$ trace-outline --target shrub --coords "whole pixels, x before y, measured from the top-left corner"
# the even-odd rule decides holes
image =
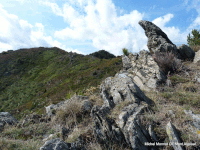
[[[194,46],[189,46],[194,50],[192,51],[196,52],[200,50],[200,45],[192,45]]]
[[[129,52],[128,53],[128,49],[124,48],[121,50],[123,50],[123,54],[127,56],[128,56]]]
[[[194,29],[192,31],[192,36],[190,36],[190,33],[187,37],[188,45],[191,46],[200,45],[200,34],[198,30]]]
[[[166,74],[170,73],[168,72],[173,73],[181,71],[182,67],[182,63],[181,60],[177,59],[175,55],[176,54],[174,54],[171,52],[154,52],[156,53],[152,55],[153,58],[155,62],[157,62],[158,65],[162,71]]]

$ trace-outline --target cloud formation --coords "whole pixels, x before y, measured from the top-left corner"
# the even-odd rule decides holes
[[[61,40],[77,42],[82,42],[91,41],[94,48],[101,50],[104,49],[116,55],[122,55],[122,48],[128,48],[132,52],[138,52],[143,49],[147,50],[147,38],[144,33],[144,30],[139,26],[138,22],[144,18],[146,14],[142,13],[137,10],[133,10],[129,13],[124,13],[124,10],[115,6],[112,0],[69,0],[61,5],[61,4],[56,1],[45,0],[47,1],[40,1],[37,3],[50,9],[52,13],[63,18],[63,19],[67,24],[65,28],[57,29],[54,34],[54,38],[45,34],[45,31],[48,27],[38,22],[31,24],[28,21],[20,19],[15,15],[7,13],[0,3],[0,20],[4,23],[0,25],[0,52],[3,50],[36,47],[42,46],[47,47],[51,47],[56,46],[68,51],[73,51],[79,53],[83,53],[75,49],[70,48],[58,41]],[[152,22],[161,28],[168,36],[171,41],[175,43],[182,42],[187,42],[187,36],[191,31],[192,29],[200,27],[200,13],[196,18],[188,27],[184,32],[181,32],[179,28],[175,26],[166,26],[173,18],[176,14],[168,13],[168,14],[155,18]],[[199,1],[195,0],[187,0],[182,4],[187,5],[192,5],[187,7],[187,10],[194,9],[198,12],[199,5]],[[155,5],[150,9],[155,9]],[[18,1],[25,3],[23,0]]]
[[[73,50],[72,48],[66,48],[66,46],[55,40],[53,40],[51,36],[47,36],[43,33],[45,33],[44,26],[40,23],[35,23],[35,25],[32,25],[25,20],[19,19],[18,16],[11,14],[8,13],[4,10],[2,5],[0,5],[0,19],[2,23],[0,25],[0,52],[7,50],[16,50],[22,48],[41,47],[39,46],[48,47],[55,47],[53,46],[59,47],[65,50],[68,50],[73,51],[79,53],[83,53],[76,50],[78,49]]]

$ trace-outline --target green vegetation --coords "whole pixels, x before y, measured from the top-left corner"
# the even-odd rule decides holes
[[[100,51],[92,53],[92,54],[89,55],[94,56],[101,59],[106,59],[115,58],[116,56],[112,54],[111,54],[108,52],[104,50],[100,50]]]
[[[75,93],[83,95],[83,92],[88,88],[92,86],[96,87],[100,84],[102,80],[109,76],[113,76],[121,69],[122,65],[121,57],[109,59],[100,59],[87,54],[86,56],[79,54],[73,53],[69,53],[56,47],[50,48],[46,48],[40,47],[38,48],[26,49],[22,49],[15,51],[0,54],[0,104],[0,112],[4,111],[9,112],[18,119],[30,113],[35,112],[39,114],[44,113],[44,106],[51,104],[55,104],[61,101],[66,98],[68,99]],[[107,54],[109,52],[104,52]]]
[[[200,45],[200,34],[198,30],[197,29],[193,29],[191,33],[192,34],[190,37],[190,33],[187,37],[187,41],[189,46],[193,46]]]
[[[128,49],[124,48],[122,50],[124,55],[128,56],[129,52],[128,53]]]

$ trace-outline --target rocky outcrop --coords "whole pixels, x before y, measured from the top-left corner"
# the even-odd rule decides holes
[[[103,81],[100,87],[100,93],[105,103],[101,106],[94,106],[91,111],[91,115],[93,119],[94,125],[94,130],[97,140],[107,148],[111,145],[116,144],[124,148],[128,146],[132,149],[149,149],[143,144],[146,142],[151,142],[152,140],[147,130],[142,125],[140,122],[139,116],[147,109],[149,104],[153,104],[151,100],[147,98],[137,85],[133,81],[131,77],[129,77],[128,73],[117,73],[114,77],[110,77],[106,78],[104,82]],[[120,110],[119,114],[115,120],[112,115],[112,111],[117,105],[121,105],[121,103],[128,103],[122,110]]]
[[[184,44],[182,44],[179,48],[178,46],[178,51],[181,56],[181,58],[185,60],[185,59],[192,60],[194,59],[195,53],[190,47]]]
[[[193,121],[191,123],[192,129],[197,135],[200,140],[200,114],[195,114],[190,110],[184,110],[185,114],[189,115]]]
[[[144,50],[143,50],[138,53],[140,54],[132,55],[134,54],[129,54],[129,56],[122,56],[123,68],[125,71],[129,73],[129,75],[137,85],[140,89],[148,91],[152,90],[156,90],[156,89],[160,83],[165,83],[167,79],[166,75],[165,74],[162,70],[160,70],[158,65],[153,59],[151,55],[148,51]]]
[[[40,150],[84,150],[86,149],[82,147],[81,149],[77,143],[67,143],[63,141],[58,138],[57,139],[53,139],[46,142],[45,143],[41,148],[40,146]]]
[[[178,53],[177,46],[172,43],[164,32],[157,26],[153,23],[148,21],[142,20],[138,22],[140,23],[139,24],[145,31],[145,35],[147,36],[148,40],[147,46],[149,50],[151,53],[155,53],[157,51],[162,52],[166,52],[171,51],[178,56],[179,59],[180,57],[180,55]]]
[[[175,150],[185,150],[185,147],[183,147],[183,143],[179,137],[179,136],[174,125],[170,122],[169,122],[166,127],[166,131],[168,135],[170,142],[172,145],[174,149]]]
[[[138,22],[140,23],[139,24],[145,31],[145,35],[147,36],[148,40],[147,46],[149,50],[151,53],[160,52],[171,52],[175,54],[178,59],[186,60],[185,59],[193,60],[195,55],[194,51],[189,47],[188,46],[183,44],[183,45],[178,48],[177,48],[175,44],[173,44],[165,33],[157,26],[153,23],[148,21],[142,20]]]
[[[14,125],[18,123],[18,120],[13,117],[9,112],[0,112],[0,133],[2,131],[6,123],[9,125]]]
[[[65,101],[62,101],[57,104],[54,105],[54,104],[47,106],[46,109],[47,116],[51,117],[52,116],[56,113],[55,112],[61,109],[63,109],[68,105],[70,105],[70,103],[75,102],[76,102],[80,103],[82,111],[82,113],[89,113],[93,105],[92,102],[89,101],[87,96],[82,96],[74,95],[72,98]]]
[[[200,62],[200,50],[196,52],[195,51],[195,56],[193,62],[195,63]]]

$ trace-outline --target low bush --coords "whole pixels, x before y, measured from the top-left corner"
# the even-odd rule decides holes
[[[157,52],[151,56],[153,57],[153,58],[155,62],[157,62],[158,65],[162,71],[166,74],[170,73],[168,72],[173,73],[178,72],[182,70],[182,64],[181,60],[177,59],[177,57],[171,52]]]

